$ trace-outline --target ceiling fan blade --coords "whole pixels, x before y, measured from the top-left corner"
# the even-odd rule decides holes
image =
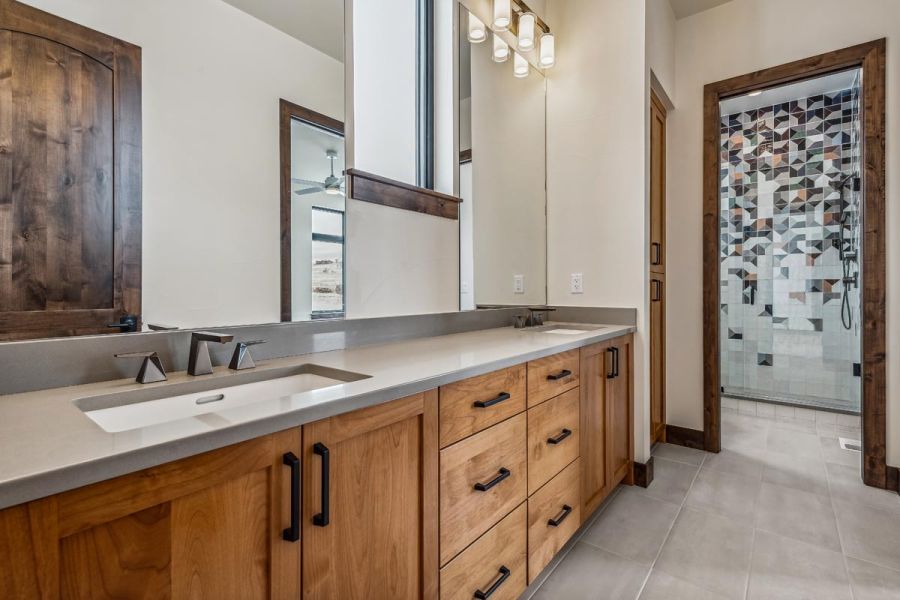
[[[294,194],[299,195],[307,195],[312,194],[319,193],[323,192],[323,188],[319,187],[313,187],[295,191]]]
[[[319,187],[324,187],[324,182],[315,181],[306,179],[298,178],[292,178],[291,182],[295,184],[299,184],[303,185]]]

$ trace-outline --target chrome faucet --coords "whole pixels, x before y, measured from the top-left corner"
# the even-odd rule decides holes
[[[228,369],[235,370],[241,370],[250,369],[255,367],[255,363],[249,351],[249,347],[266,343],[266,340],[253,340],[238,342],[236,346]]]
[[[235,336],[228,334],[222,334],[214,332],[201,331],[199,332],[192,332],[188,368],[188,373],[193,376],[209,374],[213,373],[211,359],[208,347],[208,342],[224,343],[231,342]]]

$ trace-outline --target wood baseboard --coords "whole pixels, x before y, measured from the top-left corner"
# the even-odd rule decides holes
[[[671,425],[666,425],[666,442],[668,443],[687,447],[701,450],[705,450],[705,436],[703,431]]]
[[[634,462],[633,472],[634,474],[634,485],[646,488],[652,483],[654,476],[654,458],[651,456],[646,463]]]
[[[893,466],[887,464],[886,471],[886,485],[887,489],[896,492],[900,495],[900,468]]]

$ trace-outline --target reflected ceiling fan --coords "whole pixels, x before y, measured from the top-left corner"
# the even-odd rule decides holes
[[[330,195],[344,195],[345,177],[336,177],[334,173],[334,164],[338,157],[337,151],[333,150],[326,150],[326,158],[331,161],[331,174],[322,182],[303,179],[293,178],[291,182],[307,186],[294,192],[296,195],[305,195],[323,192]]]

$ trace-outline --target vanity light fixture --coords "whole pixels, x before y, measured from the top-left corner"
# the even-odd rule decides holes
[[[492,57],[495,62],[501,63],[506,61],[509,57],[510,50],[508,45],[495,33],[493,36],[493,48]]]
[[[530,68],[528,61],[520,54],[518,52],[514,52],[514,67],[513,71],[515,77],[520,78],[528,77]]]
[[[505,31],[509,29],[511,22],[511,0],[493,0],[493,22],[492,27],[494,31]]]
[[[519,51],[527,52],[533,49],[535,45],[535,35],[536,17],[534,13],[529,12],[519,13],[518,22],[518,30],[517,47]]]
[[[474,43],[479,43],[484,42],[487,36],[485,24],[473,14],[469,11],[468,16],[468,30],[467,37],[469,42]]]
[[[540,57],[539,61],[542,68],[549,68],[555,65],[555,39],[554,34],[547,32],[541,35],[540,40]]]

